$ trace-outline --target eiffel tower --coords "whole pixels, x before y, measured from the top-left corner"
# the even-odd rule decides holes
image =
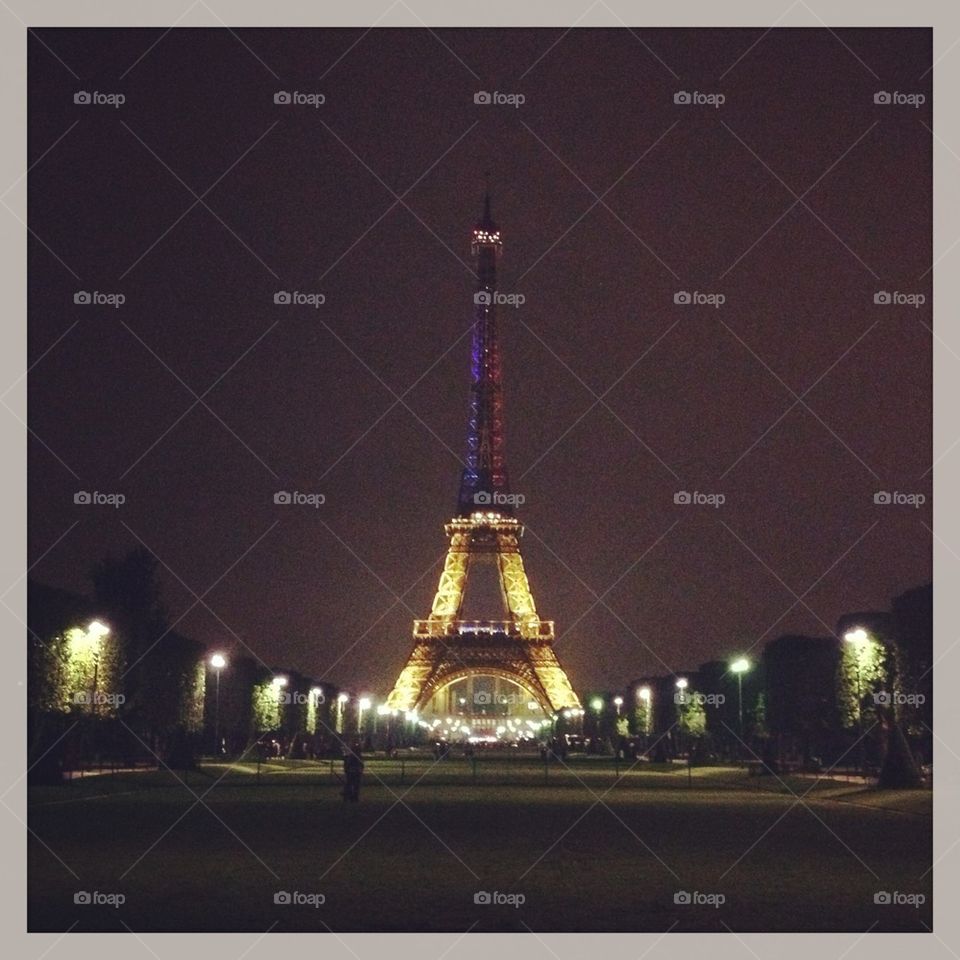
[[[553,649],[554,623],[539,617],[525,572],[520,546],[523,528],[515,516],[516,496],[511,495],[505,463],[501,358],[496,311],[496,263],[502,251],[501,235],[491,216],[489,192],[485,193],[483,216],[472,232],[472,252],[476,265],[470,394],[465,465],[462,472],[456,516],[444,525],[449,547],[429,617],[413,624],[413,649],[385,705],[391,710],[416,712],[443,701],[442,692],[456,687],[470,696],[471,714],[487,714],[486,706],[508,701],[497,690],[512,689],[522,706],[518,713],[554,715],[581,706]],[[488,586],[484,615],[496,606],[499,619],[464,619],[468,584],[485,572]]]

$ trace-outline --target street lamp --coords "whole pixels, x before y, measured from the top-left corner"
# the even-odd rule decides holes
[[[109,629],[105,627],[97,621],[92,621],[86,628],[77,627],[67,630],[64,636],[67,644],[67,658],[78,680],[82,678],[85,688],[81,691],[74,691],[74,703],[88,703],[92,714],[95,705],[101,638],[109,633]],[[92,662],[92,690],[85,686],[89,678],[87,672]],[[58,659],[58,692],[60,688],[60,663]]]
[[[738,705],[739,727],[739,734],[742,741],[743,735],[742,678],[744,673],[748,671],[751,667],[750,661],[746,657],[741,657],[730,663],[730,670],[737,676],[738,684]]]
[[[623,702],[623,698],[620,696],[618,696],[613,699],[613,701],[616,707],[617,715],[619,716]]]
[[[862,731],[861,690],[861,681],[860,660],[861,650],[864,644],[869,640],[869,636],[863,628],[856,628],[845,633],[844,639],[853,646],[856,670],[857,688],[858,722]]]
[[[318,725],[324,725],[319,719],[319,709],[321,704],[325,702],[324,692],[322,687],[316,685],[310,688],[309,697],[307,704],[306,725],[307,732],[313,736],[317,735]]]
[[[281,675],[272,677],[271,686],[274,696],[276,713],[275,716],[275,723],[278,730],[284,726],[284,712],[282,708],[282,704],[284,700],[282,693],[282,689],[288,685],[288,677]]]
[[[680,693],[677,698],[677,704],[680,709],[680,729],[681,741],[685,740],[685,721],[686,717],[685,708],[686,700],[685,691],[688,686],[688,682],[687,678],[681,677],[677,679],[675,684]]]
[[[590,700],[590,705],[596,716],[593,728],[595,737],[599,737],[601,733],[601,717],[604,707],[604,700],[600,697],[595,697]]]
[[[858,749],[859,765],[862,773],[863,765],[863,732],[862,709],[861,674],[860,661],[861,651],[869,639],[869,634],[861,626],[845,632],[844,640],[853,646],[856,671],[856,687],[858,734]]]
[[[97,690],[99,663],[101,650],[101,640],[110,633],[109,628],[97,620],[93,620],[87,627],[86,631],[77,630],[76,635],[81,647],[89,649],[93,658],[93,668],[92,687],[90,701],[90,716],[96,715],[97,709]]]
[[[221,671],[227,664],[226,658],[221,653],[214,653],[210,659],[210,664],[214,668],[216,677],[215,716],[214,742],[215,754],[219,756],[220,750],[219,725],[220,681],[220,675]]]
[[[650,734],[652,724],[651,707],[652,692],[649,686],[643,686],[638,689],[637,694],[638,698],[643,702],[644,708],[644,727],[643,732],[645,736]]]
[[[358,701],[358,732],[362,737],[363,721],[363,712],[371,707],[371,701],[369,697],[361,697]]]
[[[337,716],[335,726],[338,733],[344,733],[344,719],[346,704],[349,700],[349,695],[345,692],[340,692],[337,697]]]
[[[102,638],[110,633],[109,627],[94,619],[87,627],[85,633],[78,632],[82,637],[80,645],[90,650],[93,658],[93,675],[90,707],[92,713],[96,711],[96,700],[99,664]]]
[[[744,673],[750,670],[751,664],[749,660],[745,657],[739,657],[731,663],[729,669],[736,675],[738,683],[738,717],[739,739],[737,746],[737,754],[742,757],[742,747],[744,734],[743,715],[742,686],[742,678]]]

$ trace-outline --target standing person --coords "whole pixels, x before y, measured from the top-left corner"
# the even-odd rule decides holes
[[[361,754],[361,747],[359,741],[355,741],[352,747],[345,752],[343,759],[343,764],[345,780],[345,785],[343,793],[344,800],[350,802],[358,802],[362,775],[364,767]]]

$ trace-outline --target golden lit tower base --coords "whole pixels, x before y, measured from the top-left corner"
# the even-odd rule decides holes
[[[505,457],[501,363],[496,308],[499,298],[496,281],[496,263],[502,249],[500,233],[492,218],[487,194],[482,218],[472,232],[472,247],[476,268],[467,443],[456,517],[445,526],[449,547],[430,617],[413,623],[414,648],[386,704],[390,710],[412,712],[446,702],[447,713],[505,717],[497,735],[519,722],[536,726],[535,714],[579,708],[579,702],[553,650],[553,622],[539,619],[525,572],[519,544],[523,528],[514,516],[514,507],[524,499],[510,493]],[[472,571],[482,581],[480,566],[495,566],[500,590],[493,589],[480,610],[464,609],[464,594]],[[525,694],[517,710],[488,710],[490,697],[499,698],[501,683],[519,686]],[[501,619],[464,619],[479,612],[485,617],[495,609]]]
[[[445,526],[450,544],[429,619],[413,621],[414,648],[386,703],[389,709],[408,712],[421,709],[444,687],[468,676],[498,677],[520,685],[546,714],[581,706],[553,650],[554,624],[538,617],[524,569],[518,541],[523,529],[516,519],[491,512],[476,512],[469,517],[456,518]],[[459,620],[470,565],[491,556],[496,560],[508,620]]]

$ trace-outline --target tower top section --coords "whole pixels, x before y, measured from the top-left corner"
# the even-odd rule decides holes
[[[488,188],[484,196],[483,214],[480,220],[475,224],[472,234],[472,252],[475,257],[479,255],[482,249],[493,249],[498,256],[502,251],[502,243],[499,230],[491,215],[491,200]]]
[[[475,289],[473,299],[473,319],[470,390],[465,463],[461,478],[457,516],[468,517],[478,512],[509,516],[513,513],[505,462],[502,383],[499,337],[496,311],[497,293],[496,261],[501,251],[500,232],[492,217],[490,195],[488,189],[484,196],[483,213],[472,232],[472,250],[475,261]]]

